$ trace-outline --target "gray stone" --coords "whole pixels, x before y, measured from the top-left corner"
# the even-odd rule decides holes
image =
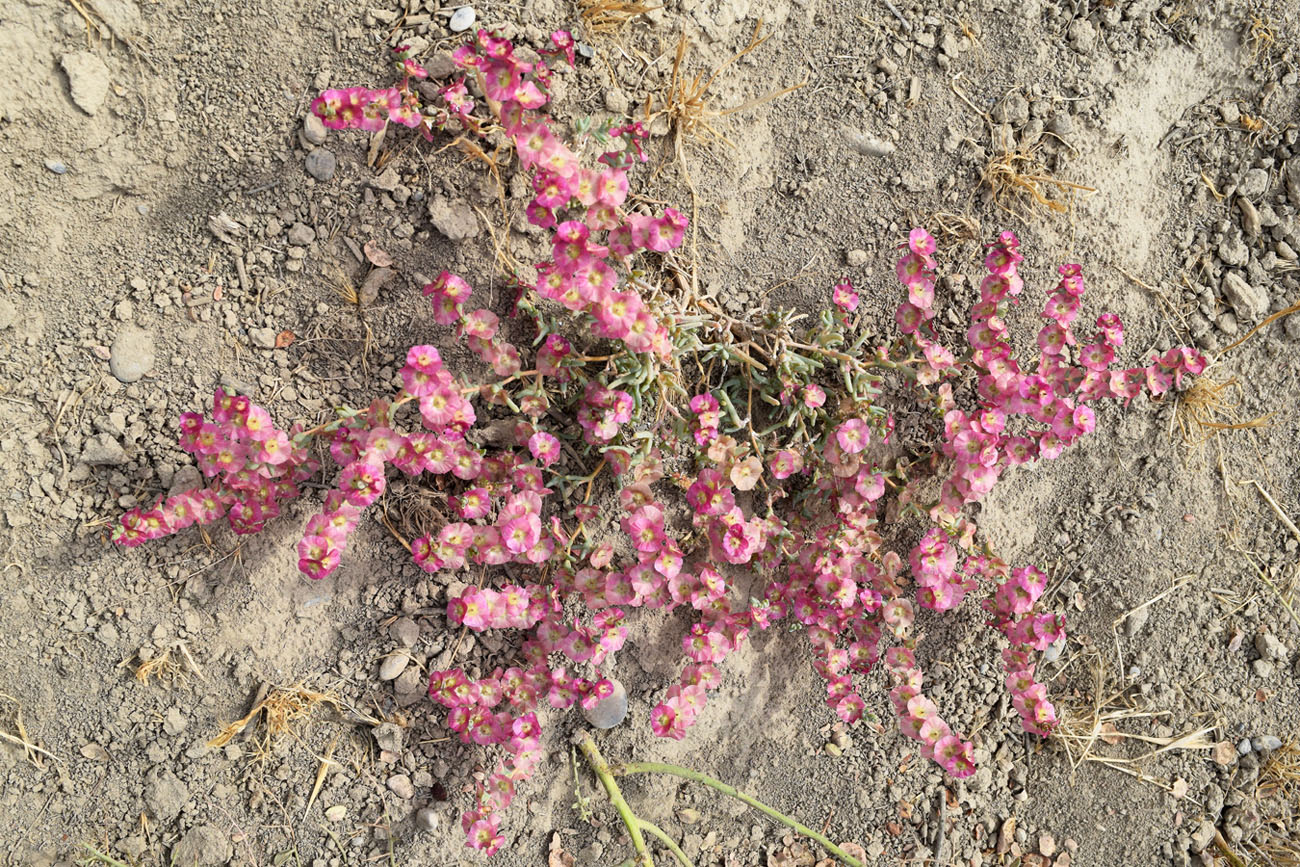
[[[321,119],[314,113],[309,113],[304,120],[303,125],[303,137],[309,144],[318,146],[324,143],[328,132]]]
[[[437,830],[439,823],[438,813],[431,808],[426,807],[417,811],[415,815],[414,821],[416,828],[422,831],[430,833]]]
[[[0,297],[0,330],[8,329],[14,326],[17,320],[17,308],[9,299]]]
[[[1273,735],[1264,735],[1254,737],[1251,741],[1252,748],[1257,752],[1262,752],[1278,750],[1282,747],[1282,743],[1281,739]]]
[[[614,690],[611,695],[599,701],[591,709],[583,709],[582,714],[589,724],[598,729],[609,729],[618,725],[626,718],[628,709],[628,699],[626,690],[619,680],[612,680]]]
[[[475,9],[471,6],[462,6],[453,13],[448,24],[450,31],[457,33],[462,32],[469,29],[474,23],[476,19],[476,14]]]
[[[1074,48],[1085,55],[1091,53],[1096,40],[1096,28],[1088,19],[1079,17],[1073,20],[1067,29],[1067,38]]]
[[[144,789],[144,801],[146,809],[158,824],[168,825],[179,815],[189,796],[187,786],[168,768],[154,768],[146,778]]]
[[[110,371],[120,382],[129,384],[139,380],[152,369],[155,363],[154,343],[152,335],[148,331],[135,327],[125,327],[116,337],[111,345],[109,365]]]
[[[1007,123],[1018,126],[1028,122],[1030,116],[1028,99],[1018,91],[1012,91],[1005,98],[993,111],[993,119],[1000,123]]]
[[[1258,168],[1252,168],[1244,174],[1238,186],[1238,194],[1253,199],[1258,198],[1266,192],[1268,186],[1269,176],[1266,170]]]
[[[1070,135],[1073,130],[1073,124],[1071,116],[1066,111],[1061,111],[1050,120],[1047,125],[1047,130],[1059,137],[1064,138]]]
[[[413,647],[419,638],[419,626],[411,617],[401,617],[390,626],[389,632],[393,639],[404,647]]]
[[[1275,662],[1285,662],[1289,655],[1289,650],[1273,633],[1265,632],[1257,634],[1254,643],[1255,648],[1262,658]]]
[[[875,157],[883,157],[894,153],[896,147],[893,143],[853,128],[846,127],[842,128],[842,136],[849,149],[862,156]]]
[[[1239,756],[1244,756],[1250,753],[1253,749],[1251,739],[1249,738],[1244,738],[1235,745]]]
[[[168,735],[175,736],[184,732],[187,726],[187,720],[178,708],[173,707],[166,712],[163,725],[164,730]]]
[[[254,346],[262,349],[269,350],[275,348],[276,334],[272,328],[266,327],[261,328],[254,328],[249,330],[250,339]]]
[[[330,150],[323,148],[316,148],[307,155],[305,162],[305,168],[308,174],[317,180],[323,182],[331,180],[337,169],[337,160],[335,156]]]
[[[1201,821],[1196,830],[1191,837],[1191,841],[1192,851],[1196,853],[1202,852],[1213,842],[1216,830],[1214,823],[1209,818]]]
[[[434,227],[451,241],[458,242],[478,236],[482,232],[476,215],[468,204],[462,201],[452,202],[442,196],[436,196],[429,202],[428,211]]]
[[[1234,310],[1239,320],[1250,322],[1254,321],[1265,315],[1268,311],[1270,301],[1267,292],[1261,288],[1253,286],[1237,273],[1230,271],[1224,275],[1221,285],[1221,291],[1224,298]]]
[[[405,732],[400,726],[392,723],[382,723],[373,729],[373,735],[380,749],[391,753],[400,753],[403,747]]]
[[[71,96],[74,102],[89,115],[93,116],[101,109],[108,95],[110,84],[108,68],[98,56],[87,51],[78,51],[63,55],[61,64],[69,80]]]
[[[109,433],[100,433],[89,438],[83,447],[81,462],[90,466],[119,466],[126,463],[127,457],[123,447]]]
[[[1220,259],[1229,266],[1238,267],[1246,265],[1249,260],[1249,250],[1242,237],[1234,232],[1228,235],[1219,246],[1217,252]]]
[[[1272,678],[1275,670],[1274,664],[1266,660],[1258,659],[1252,663],[1252,668],[1256,676],[1266,680]]]
[[[216,826],[204,824],[193,827],[172,847],[170,863],[175,867],[218,867],[227,863],[233,855],[232,846],[229,835]]]
[[[47,159],[43,162],[46,169],[55,174],[62,175],[67,172],[67,167],[62,161],[55,159]]]
[[[371,179],[369,183],[372,188],[387,192],[393,192],[400,183],[400,179],[395,169],[389,167],[382,172],[378,177]]]
[[[298,246],[308,246],[316,240],[316,233],[313,228],[299,222],[293,224],[288,233],[287,238],[289,243]]]
[[[1144,607],[1129,614],[1125,621],[1125,631],[1127,636],[1131,638],[1138,634],[1146,624],[1148,620],[1150,612],[1150,607]]]
[[[387,786],[395,795],[405,800],[409,800],[413,798],[415,794],[414,786],[409,777],[404,774],[396,774],[387,779]]]
[[[203,478],[198,468],[191,465],[180,467],[174,474],[168,492],[168,497],[200,487],[203,483]]]
[[[399,651],[385,658],[380,667],[379,672],[379,679],[382,681],[390,681],[396,679],[406,668],[410,658],[407,653]]]
[[[858,249],[848,250],[846,257],[847,264],[851,267],[862,267],[868,262],[868,255],[864,250]]]

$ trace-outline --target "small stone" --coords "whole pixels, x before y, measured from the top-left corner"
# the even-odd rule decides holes
[[[1016,820],[1014,816],[1005,819],[999,831],[996,847],[996,852],[1000,855],[1004,855],[1010,852],[1012,844],[1015,842]]]
[[[582,709],[582,714],[589,724],[598,729],[610,729],[620,724],[626,717],[628,709],[628,697],[624,687],[619,680],[612,680],[613,692],[605,698],[600,700],[591,709]]]
[[[1271,679],[1274,673],[1275,668],[1273,663],[1259,658],[1252,663],[1252,668],[1256,676],[1262,679]]]
[[[1046,128],[1050,132],[1063,139],[1071,134],[1073,130],[1073,125],[1072,118],[1068,113],[1063,111],[1055,115],[1048,123]]]
[[[475,9],[471,6],[462,6],[453,13],[448,24],[450,30],[455,33],[462,32],[469,29],[474,23],[476,19],[476,14]]]
[[[1000,123],[1008,123],[1018,127],[1028,122],[1030,115],[1028,99],[1018,91],[1012,91],[993,110],[993,119]]]
[[[1216,764],[1225,767],[1232,764],[1238,758],[1237,748],[1229,741],[1220,741],[1213,746],[1212,757]]]
[[[1224,276],[1221,283],[1221,291],[1224,298],[1235,311],[1239,320],[1253,322],[1266,314],[1270,304],[1267,292],[1250,284],[1236,272],[1229,271]]]
[[[871,157],[882,157],[890,155],[896,150],[896,146],[892,143],[856,129],[845,127],[842,131],[842,136],[849,149],[861,155]]]
[[[835,744],[829,742],[824,745],[823,749],[826,754],[832,757],[838,758],[843,754],[843,750]]]
[[[1201,821],[1196,830],[1191,837],[1191,847],[1193,852],[1198,854],[1206,849],[1214,840],[1216,829],[1215,825],[1209,818]]]
[[[1293,262],[1297,261],[1297,252],[1284,240],[1276,242],[1276,253],[1279,258],[1286,261]]]
[[[267,327],[255,328],[249,330],[250,339],[254,346],[266,350],[270,350],[275,348],[276,336],[274,329]]]
[[[406,668],[409,661],[409,656],[404,652],[399,651],[385,658],[380,667],[379,674],[380,681],[390,681],[396,679]]]
[[[17,308],[9,299],[0,297],[0,330],[8,329],[14,326],[17,321]]]
[[[1249,260],[1249,250],[1241,236],[1234,232],[1228,235],[1219,246],[1217,252],[1219,257],[1225,264],[1235,267],[1243,267]]]
[[[413,647],[419,639],[419,626],[411,617],[401,617],[389,627],[390,636],[403,647]]]
[[[868,261],[868,255],[865,250],[858,249],[848,250],[846,257],[846,261],[849,266],[855,268],[864,266]]]
[[[324,813],[325,817],[328,821],[337,823],[341,821],[346,817],[347,809],[345,805],[335,805],[326,809]]]
[[[187,720],[178,708],[172,707],[165,713],[163,726],[164,730],[168,735],[175,736],[183,733],[187,726]]]
[[[439,823],[439,818],[437,812],[431,808],[426,807],[417,811],[414,818],[416,828],[427,833],[431,833],[437,830]]]
[[[1239,756],[1244,756],[1250,753],[1253,749],[1251,739],[1249,738],[1244,738],[1237,743],[1236,751]]]
[[[133,318],[134,312],[134,307],[130,299],[124,298],[117,303],[114,308],[114,315],[119,321],[128,322]]]
[[[62,175],[66,173],[67,169],[66,165],[62,162],[56,159],[45,159],[44,164],[45,168],[51,172],[58,175]]]
[[[630,106],[630,102],[626,94],[620,88],[613,88],[605,92],[605,105],[607,110],[617,115],[621,116],[626,115]]]
[[[1219,329],[1225,336],[1230,337],[1235,336],[1238,332],[1238,322],[1234,313],[1230,311],[1225,311],[1217,317],[1216,324]]]
[[[314,229],[300,222],[293,224],[288,233],[287,238],[289,243],[298,246],[307,246],[314,242],[316,238],[316,233]]]
[[[198,825],[188,831],[171,850],[170,863],[187,867],[215,867],[226,864],[233,856],[232,845],[229,835],[214,825]]]
[[[323,182],[331,180],[337,170],[337,160],[335,156],[330,150],[318,147],[308,154],[305,161],[305,168],[308,174],[317,180]]]
[[[89,466],[119,466],[126,463],[127,457],[123,448],[114,437],[107,433],[99,433],[87,439],[80,458],[81,462]]]
[[[1221,117],[1224,123],[1230,125],[1236,124],[1240,118],[1240,109],[1237,103],[1229,101],[1222,104],[1219,109]]]
[[[478,236],[481,231],[476,214],[468,204],[462,201],[450,201],[442,196],[435,196],[428,205],[428,212],[434,227],[451,241],[458,242]]]
[[[406,774],[396,774],[387,779],[387,787],[396,795],[404,800],[408,800],[414,797],[415,793],[414,785]]]
[[[110,85],[108,68],[98,56],[87,51],[80,51],[62,55],[61,64],[68,77],[72,99],[87,114],[93,116],[102,108],[108,94]]]
[[[147,812],[159,823],[167,826],[179,815],[189,797],[187,787],[176,775],[166,768],[156,768],[146,777],[144,791],[144,801]]]
[[[1281,739],[1273,735],[1263,735],[1252,738],[1251,745],[1254,751],[1259,752],[1269,752],[1277,750],[1282,747],[1282,743]]]
[[[1149,618],[1150,612],[1150,607],[1148,606],[1136,610],[1129,614],[1125,621],[1125,631],[1127,636],[1131,638],[1138,634],[1146,624]]]
[[[369,185],[373,188],[385,192],[393,192],[400,183],[400,179],[395,169],[389,167],[382,172],[379,176],[370,180]]]
[[[1067,29],[1067,37],[1072,46],[1081,53],[1090,54],[1096,41],[1096,29],[1092,22],[1085,18],[1075,18]]]
[[[1254,643],[1256,649],[1262,658],[1276,662],[1283,662],[1289,657],[1289,650],[1274,634],[1267,632],[1257,634]]]
[[[377,744],[381,750],[397,754],[402,751],[405,733],[401,727],[393,723],[381,723],[372,730]]]
[[[1269,178],[1268,172],[1264,169],[1258,168],[1252,168],[1245,173],[1238,186],[1238,194],[1253,199],[1261,197],[1267,190]]]
[[[1038,845],[1039,847],[1039,853],[1046,858],[1050,858],[1056,853],[1057,847],[1054,836],[1048,833],[1040,834]]]
[[[154,366],[155,360],[153,337],[148,331],[134,327],[125,327],[116,337],[111,345],[109,365],[110,371],[120,382],[128,384],[138,381]]]
[[[699,823],[702,817],[701,811],[691,808],[684,808],[677,812],[678,818],[683,825],[694,825]]]
[[[304,120],[303,125],[303,137],[309,144],[318,146],[324,143],[327,135],[327,130],[322,121],[315,113],[309,113]]]

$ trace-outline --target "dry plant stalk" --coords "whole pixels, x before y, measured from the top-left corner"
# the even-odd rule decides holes
[[[19,747],[23,750],[25,759],[38,769],[43,769],[42,756],[50,758],[56,762],[60,762],[59,758],[49,751],[39,746],[29,737],[22,719],[22,703],[14,697],[5,693],[0,693],[0,700],[14,704],[14,717],[13,726],[16,733],[12,735],[0,728],[0,741],[12,744]]]
[[[133,671],[135,679],[140,683],[146,685],[154,678],[171,686],[178,684],[187,685],[190,673],[205,681],[205,676],[183,641],[177,641],[150,659],[144,660],[138,655],[120,663],[119,667],[128,667],[134,662],[138,662]]]
[[[643,3],[624,0],[579,0],[581,15],[587,33],[592,36],[613,36],[621,33],[631,20],[652,11],[663,8],[660,6],[651,6]]]
[[[992,158],[984,170],[982,182],[988,186],[996,205],[1015,217],[1027,222],[1033,204],[1041,205],[1058,214],[1068,212],[1076,194],[1097,192],[1096,188],[1053,177],[1041,163],[1032,148],[1027,150],[1003,150],[1001,154]]]
[[[310,715],[313,709],[319,705],[327,705],[342,714],[344,707],[337,696],[331,692],[322,693],[309,689],[301,682],[288,687],[273,687],[249,712],[246,716],[224,727],[218,735],[207,742],[207,746],[214,748],[224,747],[256,720],[260,716],[264,715],[265,736],[263,742],[264,747],[268,747],[272,739],[292,731],[294,724]]]
[[[1208,375],[1197,378],[1188,389],[1179,396],[1174,415],[1175,421],[1182,435],[1185,445],[1198,446],[1221,431],[1228,430],[1257,429],[1267,425],[1274,413],[1268,413],[1249,420],[1242,419],[1236,411],[1241,402],[1228,396],[1229,390],[1242,388],[1235,377],[1220,381]]]
[[[1273,754],[1261,769],[1255,794],[1264,823],[1250,846],[1262,857],[1263,862],[1281,867],[1300,867],[1300,842],[1294,829],[1300,828],[1300,745],[1295,737]]]

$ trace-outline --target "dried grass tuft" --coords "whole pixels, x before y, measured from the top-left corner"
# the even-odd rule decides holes
[[[628,2],[628,0],[578,0],[581,11],[581,18],[589,35],[595,37],[602,36],[607,37],[619,35],[632,20],[649,12],[661,9],[663,5],[653,6],[638,2]]]
[[[201,680],[206,679],[184,641],[176,641],[154,656],[146,660],[137,655],[119,664],[119,668],[134,665],[133,673],[136,680],[142,684],[148,685],[151,679],[155,679],[169,686],[188,685],[189,675],[193,674]]]
[[[1274,413],[1269,413],[1250,419],[1243,419],[1237,411],[1240,406],[1240,399],[1233,396],[1233,391],[1240,392],[1241,386],[1236,377],[1220,380],[1208,375],[1198,377],[1187,390],[1179,395],[1175,410],[1175,421],[1186,444],[1190,446],[1198,446],[1222,431],[1229,430],[1258,429],[1267,425]]]
[[[217,736],[208,741],[207,746],[214,748],[224,747],[260,718],[263,722],[263,738],[261,744],[263,753],[269,753],[270,744],[277,738],[287,733],[293,733],[296,726],[307,719],[318,706],[326,706],[342,714],[345,708],[337,695],[332,692],[319,692],[308,688],[301,682],[291,686],[271,688],[264,697],[257,701],[246,716],[224,727]]]
[[[1001,153],[993,157],[985,167],[981,181],[989,188],[994,202],[998,207],[1021,220],[1028,221],[1035,205],[1045,207],[1051,212],[1059,214],[1068,213],[1077,195],[1096,193],[1096,188],[1054,177],[1038,158],[1034,150],[1010,150],[1004,148]]]
[[[1261,828],[1249,845],[1266,863],[1283,867],[1300,867],[1300,841],[1295,832],[1300,826],[1300,742],[1294,737],[1271,755],[1261,769],[1255,793],[1263,822]]]

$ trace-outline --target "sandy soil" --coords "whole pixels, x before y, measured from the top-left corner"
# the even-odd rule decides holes
[[[1040,742],[1022,735],[998,676],[997,647],[975,607],[924,624],[927,672],[951,722],[976,735],[980,773],[959,783],[921,759],[893,727],[883,686],[870,699],[883,726],[834,727],[802,638],[773,630],[727,662],[723,690],[685,742],[653,739],[647,713],[676,669],[674,623],[643,619],[617,666],[632,699],[629,721],[601,737],[606,756],[676,761],[713,774],[866,851],[870,864],[1212,864],[1214,829],[1249,863],[1269,864],[1268,840],[1297,846],[1296,816],[1257,788],[1300,725],[1299,533],[1298,382],[1299,317],[1279,319],[1230,350],[1256,323],[1300,299],[1300,164],[1295,5],[1142,1],[916,4],[803,0],[671,0],[611,35],[593,34],[570,3],[479,4],[478,21],[529,45],[566,26],[594,50],[557,83],[557,118],[627,113],[663,93],[680,33],[691,71],[713,70],[746,45],[760,18],[771,39],[719,75],[709,93],[718,110],[806,81],[802,90],[714,122],[722,140],[689,140],[680,156],[660,127],[636,182],[649,198],[688,205],[697,189],[701,285],[736,310],[776,303],[819,309],[842,274],[862,286],[870,322],[886,336],[899,295],[890,257],[912,224],[941,233],[944,267],[975,274],[981,245],[1004,227],[1021,234],[1031,290],[1050,288],[1058,262],[1083,262],[1092,307],[1122,314],[1132,360],[1190,341],[1216,360],[1204,379],[1229,384],[1201,417],[1226,425],[1268,416],[1260,426],[1201,428],[1172,399],[1101,411],[1098,434],[1066,457],[1000,485],[979,511],[980,525],[1005,558],[1051,569],[1054,602],[1069,612],[1070,642],[1043,670],[1077,737]],[[380,522],[367,520],[338,574],[317,584],[297,573],[294,548],[312,496],[259,536],[238,538],[222,525],[125,552],[108,543],[109,524],[125,509],[196,478],[175,440],[179,412],[207,408],[215,385],[249,394],[283,421],[319,422],[333,405],[390,393],[407,344],[449,340],[418,296],[425,275],[450,267],[495,293],[490,218],[497,190],[480,165],[395,135],[374,166],[364,137],[303,128],[308,101],[326,85],[387,83],[386,46],[408,41],[435,69],[458,40],[438,2],[91,0],[8,0],[0,12],[0,696],[0,833],[7,863],[45,866],[88,858],[90,849],[133,864],[478,864],[455,826],[488,756],[452,741],[425,696],[424,673],[450,662],[488,669],[512,650],[491,634],[458,642],[443,613],[452,584],[417,570]],[[611,809],[579,820],[567,740],[582,718],[556,712],[549,721],[549,761],[508,814],[502,865],[621,863],[630,852]],[[684,784],[641,779],[626,786],[629,801],[681,841],[697,864],[812,865],[818,856],[754,813]],[[207,742],[270,691],[299,684],[339,697],[274,740],[256,725],[222,748]],[[1033,171],[1096,191],[1038,183],[1064,212],[990,189],[989,165],[1009,150],[1032,154]],[[337,286],[364,281],[367,241],[391,253],[395,272],[358,307],[342,300]],[[506,172],[517,249],[538,251],[520,216],[526,193]],[[396,651],[411,657],[401,674],[381,681],[380,665]],[[970,303],[970,283],[947,282],[954,307]],[[132,672],[163,657],[162,676],[140,683]],[[1106,721],[1127,737],[1077,738]],[[308,805],[322,757],[329,757],[319,795]],[[439,821],[431,832],[414,820],[428,806]]]

